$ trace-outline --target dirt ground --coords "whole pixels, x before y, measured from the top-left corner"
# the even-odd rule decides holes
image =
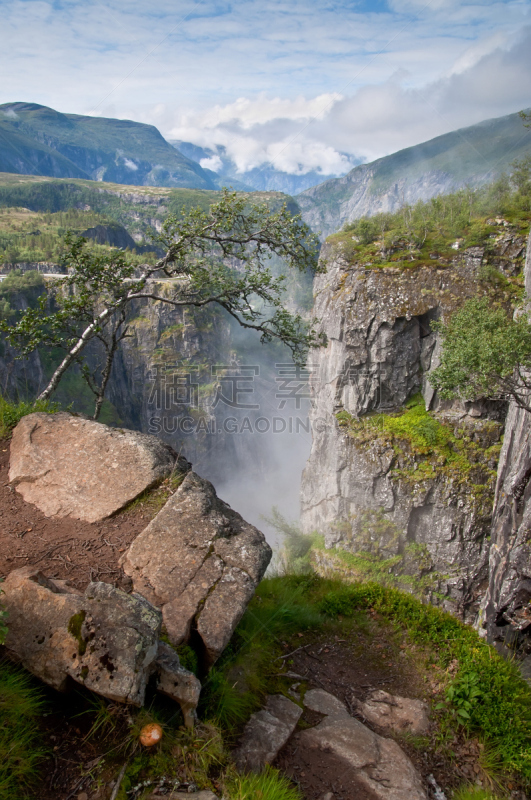
[[[392,694],[428,701],[436,688],[436,683],[425,680],[422,652],[405,645],[401,637],[373,613],[369,613],[368,624],[357,629],[345,625],[339,635],[325,639],[316,632],[309,632],[300,636],[300,647],[289,660],[289,673],[294,676],[292,690],[298,691],[301,684],[305,689],[319,688],[324,689],[343,701],[353,716],[358,716],[351,705],[354,697],[363,701],[371,690],[382,689]],[[311,753],[300,747],[296,733],[279,754],[274,765],[283,771],[299,786],[307,800],[317,800],[330,791],[335,800],[374,800],[374,795],[358,784],[351,768],[330,753]],[[424,780],[428,797],[432,797],[428,776],[432,776],[446,792],[466,782],[475,783],[480,779],[485,788],[489,787],[488,777],[484,775],[479,765],[480,746],[478,742],[464,740],[457,732],[444,755],[434,746],[433,737],[415,741],[404,737],[394,737],[412,760]],[[321,716],[306,710],[299,724],[302,728],[317,724]],[[385,736],[390,734],[370,725],[374,731]]]

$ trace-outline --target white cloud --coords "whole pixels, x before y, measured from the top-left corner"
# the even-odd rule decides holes
[[[204,169],[208,169],[217,172],[223,167],[223,163],[219,155],[213,155],[212,157],[200,159],[200,166]]]
[[[62,111],[133,119],[157,125],[166,137],[187,140],[208,148],[224,147],[241,172],[273,159],[276,166],[298,175],[314,169],[330,175],[348,167],[347,154],[371,159],[464,125],[531,105],[529,59],[517,36],[530,20],[531,0],[393,0],[377,14],[346,0],[289,0],[234,0],[230,3],[219,0],[159,0],[155,7],[144,0],[68,0],[63,4],[40,0],[3,0],[0,103],[18,100],[39,102]]]
[[[126,156],[124,159],[124,163],[127,168],[133,171],[137,171],[138,167],[136,163],[130,159],[129,160]]]

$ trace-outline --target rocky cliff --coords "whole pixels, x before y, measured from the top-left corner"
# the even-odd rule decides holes
[[[507,416],[503,445],[500,456],[492,522],[488,587],[482,605],[479,623],[481,629],[485,630],[490,640],[498,643],[502,646],[522,649],[526,654],[531,652],[528,642],[531,631],[531,536],[531,415],[511,402]],[[527,296],[531,296],[531,237],[530,233],[524,276]],[[531,660],[527,657],[525,667],[526,674],[531,675]]]
[[[487,585],[490,525],[504,408],[439,403],[429,384],[429,370],[437,363],[439,346],[430,322],[446,317],[470,296],[491,292],[484,268],[493,261],[501,271],[519,270],[518,263],[500,258],[518,237],[511,234],[499,219],[500,231],[495,248],[472,247],[447,262],[434,261],[412,269],[366,268],[327,244],[322,255],[328,261],[328,272],[316,280],[314,310],[328,338],[328,347],[315,353],[312,364],[313,446],[302,482],[302,522],[305,532],[316,531],[324,537],[324,545],[313,552],[319,571],[333,570],[351,577],[374,578],[406,588],[472,621]]]

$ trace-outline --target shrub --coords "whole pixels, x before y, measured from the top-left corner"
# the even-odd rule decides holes
[[[42,694],[35,687],[30,676],[26,673],[4,662],[0,662],[0,797],[11,797],[20,800],[27,796],[26,792],[38,776],[38,767],[43,757],[44,752],[36,723],[43,707]]]
[[[12,430],[23,417],[31,413],[36,412],[55,413],[58,409],[58,404],[50,401],[41,401],[31,402],[27,401],[11,402],[0,395],[0,438],[5,438],[10,434]]]

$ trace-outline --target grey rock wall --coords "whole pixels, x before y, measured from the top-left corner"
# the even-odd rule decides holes
[[[430,324],[435,318],[444,318],[479,290],[478,274],[485,256],[482,248],[472,248],[457,256],[451,265],[434,264],[417,270],[369,269],[348,263],[326,244],[322,257],[328,261],[328,272],[316,279],[314,312],[328,338],[328,346],[312,355],[312,451],[303,475],[301,497],[303,530],[323,534],[326,548],[313,554],[319,571],[338,570],[346,576],[357,574],[337,558],[337,548],[355,553],[368,552],[386,562],[386,569],[404,587],[472,621],[487,583],[488,542],[497,457],[496,444],[500,436],[502,409],[469,404],[465,407],[439,403],[428,382],[429,369],[437,363],[439,346]],[[465,475],[453,468],[440,466],[371,426],[371,413],[397,411],[414,394],[423,391],[426,407],[437,412],[441,420],[480,452],[488,451],[484,460]]]
[[[480,630],[485,631],[489,639],[503,646],[515,646],[527,653],[531,652],[531,647],[528,643],[531,630],[531,516],[531,415],[511,402],[506,423],[503,446],[500,456],[492,523],[488,586],[482,606],[479,622]],[[531,295],[531,238],[530,234],[524,274],[526,293]],[[531,676],[531,666],[527,665],[526,670]]]

